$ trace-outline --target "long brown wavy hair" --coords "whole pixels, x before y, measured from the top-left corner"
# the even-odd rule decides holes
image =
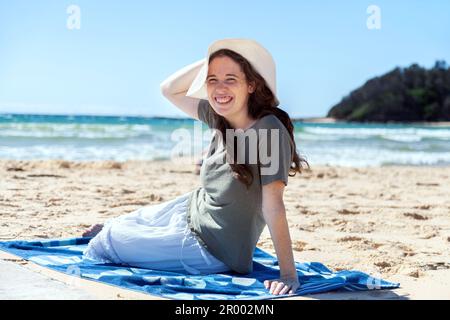
[[[291,161],[291,166],[289,172],[289,176],[295,176],[297,172],[301,173],[303,168],[302,163],[305,163],[309,169],[309,163],[303,158],[299,156],[296,149],[296,145],[294,137],[294,127],[288,114],[277,106],[275,98],[272,92],[268,87],[264,79],[251,65],[243,56],[229,49],[221,49],[211,54],[208,63],[210,63],[214,58],[226,56],[230,58],[240,65],[241,71],[245,74],[247,83],[255,83],[255,90],[250,95],[248,101],[248,113],[251,118],[258,119],[270,114],[275,115],[283,124],[289,133],[293,150]],[[246,164],[238,164],[236,158],[237,154],[235,151],[234,156],[234,163],[228,163],[235,174],[235,177],[245,184],[247,188],[252,184],[254,178],[250,167]],[[223,117],[213,112],[215,119],[216,129],[220,131],[224,140],[223,142],[226,146],[226,129],[233,129],[229,122]],[[234,146],[236,147],[236,140]]]

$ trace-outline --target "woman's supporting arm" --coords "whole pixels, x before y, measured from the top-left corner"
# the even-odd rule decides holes
[[[264,219],[268,226],[274,246],[278,260],[280,269],[280,279],[265,280],[264,285],[269,289],[272,294],[279,294],[294,293],[299,286],[298,278],[292,250],[292,246],[283,198],[284,184],[280,179],[263,186],[263,200],[262,207]]]
[[[160,84],[161,91],[164,96],[176,106],[191,117],[198,120],[198,104],[200,99],[190,97],[186,96],[187,91],[195,78],[205,59],[202,59],[179,70],[170,76]]]

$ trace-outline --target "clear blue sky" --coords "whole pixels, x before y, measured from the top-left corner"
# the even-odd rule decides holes
[[[184,116],[160,94],[159,85],[165,78],[183,66],[203,58],[210,43],[218,39],[231,37],[252,38],[264,45],[273,55],[277,64],[278,91],[282,107],[293,117],[322,116],[344,96],[370,78],[384,73],[398,66],[408,66],[414,62],[430,68],[437,59],[444,59],[450,64],[450,1],[392,1],[308,1],[292,0],[278,1],[248,0],[209,1],[205,0],[129,1],[76,0],[72,1],[41,1],[0,0],[0,112],[67,114],[103,114],[161,116]],[[381,8],[381,30],[371,30],[366,27],[367,7],[374,4]],[[70,30],[65,26],[69,15],[66,11],[70,4],[77,4],[81,11],[81,30]]]

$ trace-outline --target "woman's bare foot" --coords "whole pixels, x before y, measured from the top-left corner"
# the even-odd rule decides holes
[[[96,224],[92,226],[91,225],[90,229],[86,230],[82,235],[84,237],[94,237],[102,230],[103,226],[103,224]]]

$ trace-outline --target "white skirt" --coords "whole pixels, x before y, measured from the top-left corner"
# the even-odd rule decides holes
[[[204,247],[200,244],[188,226],[186,216],[188,200],[191,191],[171,200],[159,204],[146,206],[129,213],[106,221],[103,228],[89,243],[83,254],[83,259],[90,259],[106,263],[114,263],[143,268],[194,274],[204,274],[224,272],[231,270],[225,264],[216,258]]]

